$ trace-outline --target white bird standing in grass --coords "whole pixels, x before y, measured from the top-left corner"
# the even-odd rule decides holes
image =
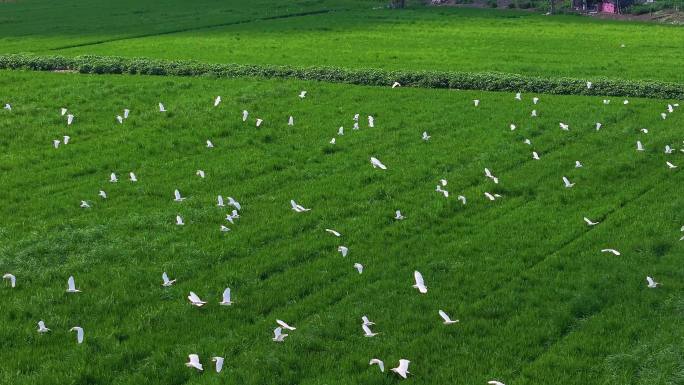
[[[206,140],[206,147],[209,148],[214,148],[214,147],[213,143],[209,140]]]
[[[285,322],[279,319],[276,319],[276,323],[282,327],[283,328],[292,331],[296,330],[296,327],[291,326],[289,325]]]
[[[374,117],[369,115],[368,118],[368,127],[370,128],[374,128]]]
[[[56,150],[58,148],[60,144],[60,140],[53,140],[53,146]]]
[[[13,274],[9,273],[7,273],[2,276],[3,280],[8,280],[11,288],[15,288],[16,286],[16,278]]]
[[[217,357],[212,357],[212,361],[215,362],[215,369],[217,373],[220,373],[222,370],[223,365],[224,361],[224,359],[225,358],[216,356]]]
[[[301,91],[299,95],[298,94],[299,98],[304,99],[306,97],[307,91]]]
[[[496,184],[498,184],[499,181],[497,177],[493,175],[489,169],[487,168],[484,169],[485,176],[491,179]]]
[[[585,222],[586,222],[588,226],[594,226],[600,223],[601,222],[594,222],[588,218],[586,217],[583,218]]]
[[[47,328],[43,320],[40,320],[38,323],[38,330],[37,328],[38,333],[43,334],[49,332],[50,330],[51,329]]]
[[[359,274],[362,274],[363,272],[364,266],[359,263],[354,263],[353,267],[357,270]]]
[[[174,201],[177,202],[181,202],[187,198],[182,197],[180,191],[177,189],[175,189],[174,194]]]
[[[67,114],[67,125],[71,125],[72,124],[74,119],[74,115],[73,114],[69,114],[68,116]]]
[[[176,279],[170,280],[166,272],[163,272],[162,277],[163,281],[162,286],[167,287],[169,287],[173,285],[176,281]]]
[[[119,124],[123,124],[123,122],[124,118],[122,116],[118,115],[116,116],[116,120],[117,120]]]
[[[519,92],[515,94],[515,99],[518,100],[522,100],[522,94]]]
[[[384,362],[376,358],[374,358],[370,360],[369,365],[378,365],[382,373],[383,372],[384,374]]]
[[[375,325],[375,323],[369,320],[369,318],[365,315],[361,317],[363,325],[369,325],[367,326],[374,325]]]
[[[515,124],[510,124],[509,127],[511,131],[515,131],[517,127]]]
[[[477,107],[479,106],[480,102],[480,100],[476,99],[474,101],[473,99],[474,106]]]
[[[124,109],[123,112],[123,118],[126,119],[129,117],[130,111],[129,109]]]
[[[537,152],[533,151],[532,155],[532,159],[537,160],[541,159],[540,158]]]
[[[10,111],[12,110],[12,108],[10,104],[8,103],[7,102],[4,106],[4,109]]]
[[[290,116],[288,120],[288,126],[293,126],[294,124],[294,120],[293,116]]]
[[[425,130],[422,134],[422,140],[425,141],[429,141],[430,137],[431,138]]]
[[[496,198],[496,196],[488,192],[484,192],[485,197],[491,201],[494,201]]]
[[[214,107],[217,107],[221,102],[221,96],[217,96],[214,101]]]
[[[343,136],[344,134],[344,127],[339,127],[338,130],[337,135],[339,136]]]
[[[371,157],[370,160],[371,164],[373,168],[379,168],[383,170],[386,170],[387,168],[381,161],[374,157]]]
[[[460,321],[458,320],[452,320],[447,313],[442,310],[439,310],[438,312],[441,318],[443,319],[443,323],[446,325],[457,323]]]
[[[205,172],[202,170],[197,170],[195,174],[201,178],[205,178]]]
[[[488,384],[491,385],[505,385],[505,384],[499,381],[493,380],[492,381],[488,381]]]
[[[68,109],[66,108],[61,108],[60,111],[60,115],[63,116],[67,113]]]
[[[595,128],[596,126],[596,129],[597,131],[601,129],[602,125],[602,123],[598,122],[597,121]]]
[[[646,279],[648,284],[647,287],[650,288],[655,288],[661,283],[655,282],[653,278],[649,276],[647,276]]]
[[[77,343],[81,345],[84,339],[84,332],[83,328],[79,326],[75,326],[70,329],[70,331],[76,331],[77,335]]]
[[[363,324],[362,327],[362,328],[364,332],[364,337],[373,337],[379,334],[380,333],[376,333],[372,332],[372,331],[368,325]]]
[[[274,337],[272,340],[276,342],[283,342],[284,340],[288,335],[289,334],[283,334],[282,332],[282,328],[280,327],[276,327],[274,330]]]
[[[639,141],[638,140],[636,144],[637,146],[637,151],[644,151],[644,149],[643,144]]]
[[[401,210],[396,210],[394,219],[397,220],[401,220],[405,219],[405,218],[400,211]]]
[[[346,257],[348,253],[348,248],[345,246],[338,246],[338,252],[340,252],[343,257]]]
[[[407,378],[407,374],[411,374],[408,370],[408,366],[409,368],[410,361],[405,359],[400,359],[399,362],[399,366],[395,368],[389,369],[392,371],[396,373],[400,376],[405,379]]]
[[[68,279],[68,286],[66,290],[67,293],[77,293],[81,291],[75,287],[75,281],[73,276],[70,276]]]
[[[129,173],[129,178],[131,182],[136,182],[138,181],[136,175],[132,172]]]
[[[91,208],[91,207],[88,203],[87,201],[82,200],[80,204],[80,208]]]
[[[392,85],[391,89],[392,88],[393,89],[399,87],[401,87],[401,84],[400,83],[395,81]]]
[[[167,111],[162,103],[160,103],[162,102],[158,103],[159,111],[160,112],[165,112]]]
[[[562,123],[559,123],[560,128],[565,131],[569,131],[569,125],[561,122]]]
[[[199,360],[199,356],[196,354],[190,354],[188,355],[188,359],[189,361],[184,364],[188,367],[196,369],[200,371],[203,371],[203,366],[200,362]]]
[[[536,109],[535,109],[531,111],[531,115],[532,117],[536,117],[538,116],[537,111]]]
[[[256,127],[260,127],[263,122],[263,119],[258,118],[256,121]]]
[[[228,306],[232,305],[231,296],[231,292],[230,288],[226,288],[223,293],[222,296],[222,300],[220,303],[220,305],[224,306]]]
[[[304,208],[304,207],[298,204],[293,200],[290,201],[292,210],[299,213],[304,212],[312,210],[310,209]]]
[[[563,176],[562,179],[566,188],[570,188],[574,186],[576,184],[574,183],[570,183],[569,179],[567,177]]]
[[[218,195],[217,198],[217,206],[220,207],[225,207],[224,201],[222,196],[220,195]]]
[[[616,256],[620,256],[621,254],[620,252],[614,249],[602,249],[601,252],[606,253],[611,253],[615,255]]]
[[[206,301],[202,301],[198,296],[198,295],[191,291],[190,291],[188,296],[187,297],[190,302],[192,306],[200,307],[204,306],[207,302]]]
[[[237,201],[232,197],[228,197],[228,205],[235,207],[237,210],[241,210],[241,206],[239,202]]]
[[[247,110],[243,110],[242,114],[242,118],[243,122],[246,122],[247,118],[248,120],[249,112]]]
[[[538,104],[539,100],[539,98],[537,97],[533,97],[533,104],[536,104],[534,105]]]
[[[223,232],[227,232],[232,231],[228,227],[224,225],[220,225],[220,231]]]
[[[185,224],[182,217],[179,215],[177,215],[176,218],[176,225],[181,226]]]
[[[666,161],[666,164],[670,170],[671,169],[677,168],[677,166],[668,161]]]
[[[67,135],[63,136],[63,142],[66,146],[68,144],[70,140],[70,136],[65,136]]]
[[[112,172],[110,175],[110,179],[109,181],[110,183],[114,183],[118,182],[118,180],[116,174]]]
[[[419,271],[414,271],[414,275],[415,283],[412,287],[418,289],[419,292],[423,294],[427,293],[427,288],[425,284],[424,285],[424,280],[422,275]]]
[[[466,205],[466,201],[467,201],[465,196],[461,195],[460,195],[456,198],[464,205]]]

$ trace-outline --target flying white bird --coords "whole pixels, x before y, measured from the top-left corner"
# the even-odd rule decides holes
[[[353,267],[357,270],[359,274],[362,274],[363,272],[364,266],[359,263],[354,263]]]
[[[288,334],[283,334],[282,332],[282,328],[280,327],[278,327],[274,329],[274,337],[272,340],[276,342],[283,342],[285,338],[286,336],[287,338]]]
[[[624,106],[625,105],[629,104],[629,101],[625,99],[623,102]]]
[[[498,184],[498,178],[492,174],[490,170],[487,168],[484,169],[485,176],[491,179],[492,179],[495,184]]]
[[[580,161],[576,161],[575,164],[575,168],[582,168],[583,166],[581,162]]]
[[[371,164],[373,168],[379,168],[383,170],[386,170],[387,168],[381,161],[374,157],[371,157],[370,160]]]
[[[537,111],[536,109],[531,111],[531,115],[532,117],[536,117],[538,116]]]
[[[348,253],[348,248],[345,246],[338,246],[338,247],[337,251],[341,253],[343,257],[346,257]]]
[[[515,124],[510,124],[510,126],[509,126],[511,131],[517,130],[515,129],[517,128]]]
[[[667,164],[668,168],[672,169],[677,168],[677,166],[668,161],[666,161],[666,166]]]
[[[282,328],[293,331],[297,329],[296,328],[289,325],[285,322],[279,319],[276,319],[276,323],[282,327]]]
[[[126,119],[129,117],[130,111],[129,109],[124,109],[123,112],[123,118]]]
[[[523,142],[528,145],[531,145],[532,144],[530,140],[528,139],[524,139],[524,140]]]
[[[202,170],[197,170],[195,174],[201,178],[205,178],[205,172]]]
[[[333,137],[329,142],[329,143],[334,145],[335,143],[336,145],[336,138]]]
[[[118,115],[116,116],[116,120],[117,120],[119,124],[123,124],[123,122],[124,118],[122,116]]]
[[[536,104],[534,105],[538,104],[539,100],[539,98],[537,97],[533,97],[533,104]]]
[[[221,96],[217,96],[214,101],[214,107],[217,107],[221,102]]]
[[[263,120],[258,118],[256,121],[256,127],[260,127],[260,126],[263,122]]]
[[[4,109],[10,111],[12,110],[12,108],[10,104],[8,103],[7,102],[4,106]]]
[[[494,201],[496,199],[495,195],[490,194],[492,193],[486,192],[484,194],[490,201]]]
[[[667,109],[669,113],[673,113],[674,111],[674,109],[673,105],[669,104],[668,103]]]
[[[639,130],[641,131],[641,132],[645,134],[648,134],[648,129],[644,128],[643,128]]]
[[[569,125],[561,122],[560,124],[559,122],[559,125],[562,130],[569,131]]]
[[[538,154],[538,153],[533,151],[532,156],[533,159],[535,160],[539,160],[540,158]]]
[[[70,136],[63,136],[63,142],[66,146],[69,142],[70,138]]]
[[[222,369],[224,361],[224,357],[220,357],[216,356],[218,357],[212,357],[212,361],[215,362],[215,369],[217,373],[220,373]]]
[[[187,198],[182,197],[180,192],[177,188],[174,192],[174,201],[177,202],[181,202]]]
[[[369,128],[374,128],[374,117],[369,115],[368,118],[368,124]]]
[[[87,201],[82,200],[80,204],[80,208],[91,208],[91,207],[88,203]]]
[[[488,384],[491,385],[505,385],[504,383],[494,380],[490,381],[488,381]]]
[[[235,219],[240,218],[240,216],[237,210],[235,209],[231,212],[230,216]]]
[[[567,177],[563,176],[562,179],[566,188],[570,188],[574,186],[576,184],[574,183],[570,183],[569,179]]]
[[[304,208],[304,207],[298,204],[293,200],[290,201],[292,210],[299,213],[304,212],[312,210],[310,209]]]
[[[222,300],[219,305],[228,306],[232,305],[231,296],[231,292],[230,288],[226,288],[223,293],[222,296]]]
[[[406,218],[401,214],[400,210],[396,210],[394,219],[397,220],[402,220]]]
[[[325,231],[337,237],[340,237],[341,235],[340,233],[333,229],[325,229]]]
[[[586,222],[588,226],[594,226],[600,223],[601,222],[594,222],[588,218],[586,217],[583,218],[585,222]]]
[[[209,148],[214,148],[214,147],[213,143],[209,140],[206,140],[206,147]]]
[[[438,312],[441,318],[443,319],[443,323],[446,325],[457,323],[460,321],[458,320],[452,320],[447,313],[442,310],[439,310]]]
[[[396,373],[400,376],[405,379],[407,378],[407,374],[410,374],[409,370],[408,372],[408,367],[410,363],[410,361],[405,359],[400,359],[399,362],[399,366],[395,368],[389,369],[392,371]]]
[[[110,176],[110,180],[108,180],[112,183],[114,183],[118,182],[118,181],[117,177],[115,173],[111,173]]]
[[[159,108],[159,112],[165,112],[167,111],[162,103],[160,103],[162,102],[158,103]]]
[[[467,204],[466,203],[466,197],[462,195],[459,195],[457,198],[458,200],[462,202],[463,205]]]
[[[197,307],[201,307],[207,303],[207,302],[201,300],[194,292],[190,291],[188,296],[187,297],[191,304],[192,305]]]
[[[353,124],[353,128],[351,129],[355,130],[359,130],[360,126],[359,128],[359,124],[360,123],[356,122]]]
[[[446,186],[448,183],[449,182],[445,179],[440,179],[440,183],[442,186]]]
[[[641,142],[639,141],[638,140],[636,144],[637,146],[637,151],[644,151],[644,148]]]
[[[13,274],[9,273],[7,273],[3,275],[3,280],[9,280],[10,284],[10,287],[15,288],[16,286],[16,278]]]
[[[61,116],[63,116],[67,113],[68,109],[66,108],[61,108],[60,111]]]
[[[414,271],[414,275],[415,283],[412,287],[418,289],[420,293],[424,294],[427,293],[427,288],[424,283],[423,277],[421,273],[417,271]]]
[[[650,288],[655,288],[661,283],[655,282],[653,278],[649,276],[647,276],[646,279],[648,284],[647,287]]]
[[[241,206],[240,203],[233,198],[232,197],[228,197],[228,203],[229,205],[234,207],[238,210],[241,210]]]
[[[38,330],[37,328],[38,333],[42,333],[41,334],[49,332],[50,330],[51,329],[47,328],[43,320],[40,320],[38,323]]]
[[[307,91],[301,91],[299,95],[298,94],[299,98],[304,99],[306,97]]]
[[[442,187],[441,185],[437,185],[435,189],[435,191],[443,194],[445,198],[448,198],[449,194],[450,193],[446,190],[442,189]]]
[[[185,224],[182,217],[179,215],[177,215],[176,218],[176,225],[181,226]]]
[[[597,122],[595,126],[597,131],[601,129],[602,125],[602,123],[598,122]]]
[[[222,196],[220,195],[218,195],[217,198],[217,206],[220,207],[225,207],[224,201]]]
[[[200,371],[203,371],[203,365],[200,363],[199,358],[197,354],[189,354],[188,358],[189,360],[185,365],[190,368],[194,368]]]
[[[474,100],[473,99],[474,106],[477,107],[479,106],[480,100],[476,100],[478,99]]]
[[[363,324],[362,327],[362,328],[364,332],[364,337],[373,337],[379,334],[380,333],[376,333],[372,332],[372,331],[368,325]]]
[[[167,287],[169,287],[173,285],[176,281],[176,279],[170,280],[166,272],[163,272],[162,277],[163,281],[162,286]]]
[[[75,283],[73,275],[68,278],[68,286],[66,290],[67,293],[76,293],[80,292],[80,290],[75,288]]]
[[[67,116],[67,125],[71,125],[72,124],[74,119],[74,115],[70,114],[68,115]]]
[[[56,150],[58,148],[60,144],[60,140],[53,140],[53,146]]]
[[[431,138],[425,130],[422,134],[422,140],[427,141]]]
[[[344,134],[344,127],[339,127],[337,134],[339,136],[343,136]]]
[[[395,81],[392,85],[392,89],[399,87],[401,87],[401,84],[400,83]]]
[[[288,126],[293,126],[294,124],[294,120],[293,116],[290,116],[288,120]]]
[[[242,115],[242,119],[244,123],[247,119],[249,114],[247,110],[243,110]]]
[[[369,318],[365,315],[361,317],[362,319],[363,325],[369,325],[367,326],[374,325],[375,325],[375,323],[369,320]]]
[[[603,102],[604,105],[606,105],[610,104],[610,100],[608,99],[604,99]]]
[[[129,178],[131,182],[136,182],[138,181],[136,175],[132,172],[129,173]]]
[[[601,252],[607,253],[611,253],[617,256],[620,256],[621,254],[620,252],[614,249],[602,249]]]
[[[369,365],[374,365],[374,364],[378,365],[382,373],[383,371],[384,373],[384,362],[376,358],[374,358],[370,360]]]
[[[667,118],[667,114],[666,113],[662,113],[660,114],[662,119],[665,120]]]
[[[77,343],[80,344],[83,342],[84,336],[84,331],[82,327],[77,326],[70,328],[70,331],[76,331],[77,335]]]
[[[223,232],[228,232],[230,231],[230,227],[229,229],[228,227],[224,225],[220,225],[220,231]]]
[[[664,152],[667,154],[670,154],[674,152],[674,150],[670,145],[666,145],[665,148]]]

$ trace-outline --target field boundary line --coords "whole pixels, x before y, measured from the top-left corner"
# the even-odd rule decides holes
[[[197,77],[230,78],[250,77],[255,78],[274,78],[389,87],[396,83],[406,87],[511,92],[530,92],[543,94],[634,97],[677,100],[684,99],[684,83],[596,78],[589,79],[541,77],[495,72],[474,73],[470,72],[424,71],[397,71],[378,69],[353,69],[334,67],[304,67],[273,65],[215,64],[192,61],[175,61],[154,59],[88,55],[71,57],[24,54],[0,55],[0,69],[47,71],[67,71],[88,74],[118,74]]]

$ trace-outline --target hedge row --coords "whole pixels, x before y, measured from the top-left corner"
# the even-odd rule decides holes
[[[405,86],[429,88],[438,88],[559,94],[622,96],[667,99],[684,99],[684,84],[647,81],[633,81],[598,78],[590,79],[593,87],[587,88],[587,79],[559,78],[547,78],[492,72],[481,73],[430,71],[394,71],[378,69],[350,69],[330,67],[309,67],[305,68],[285,66],[225,64],[211,64],[188,61],[168,61],[152,59],[93,56],[66,57],[58,56],[39,56],[16,54],[12,55],[0,55],[0,69],[19,69],[45,71],[70,70],[91,74],[131,74],[175,76],[246,77],[281,78],[334,82],[376,86],[389,86],[396,81]]]

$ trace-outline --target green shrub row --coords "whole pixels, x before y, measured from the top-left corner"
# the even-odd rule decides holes
[[[211,64],[188,61],[170,61],[150,59],[94,56],[65,57],[59,56],[39,56],[19,54],[0,55],[0,69],[17,69],[47,71],[69,70],[89,74],[130,74],[174,76],[245,77],[280,78],[334,82],[375,86],[390,86],[396,81],[404,86],[430,88],[443,88],[473,90],[544,93],[551,94],[602,95],[671,99],[684,99],[684,84],[647,81],[633,81],[598,78],[594,79],[546,78],[494,72],[480,73],[433,71],[394,71],[378,69],[350,69],[330,67],[309,67],[305,68],[286,66],[225,64]],[[587,88],[587,80],[592,80],[592,88]]]

